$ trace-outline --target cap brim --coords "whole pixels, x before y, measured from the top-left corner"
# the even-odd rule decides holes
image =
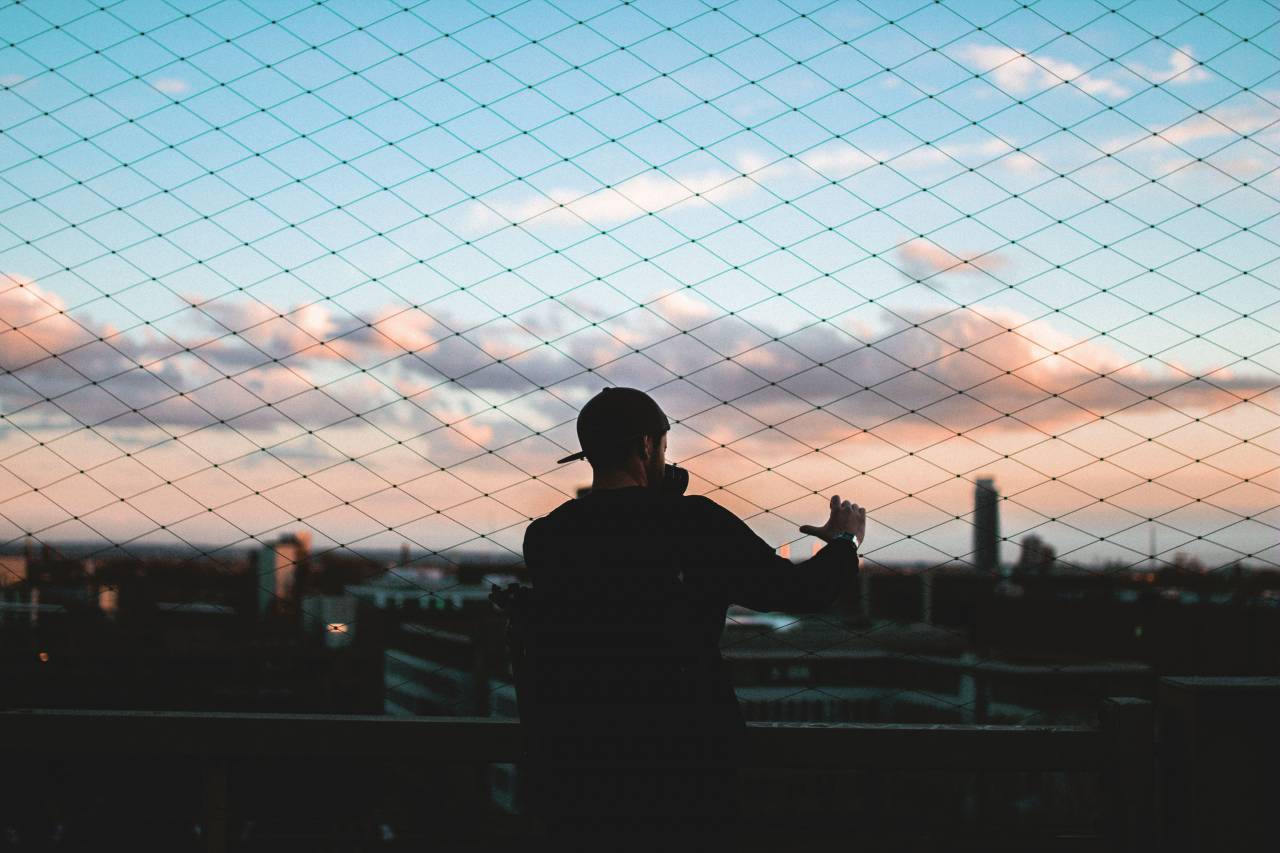
[[[587,457],[584,451],[579,452],[557,460],[557,464],[561,464],[572,461],[573,461]]]

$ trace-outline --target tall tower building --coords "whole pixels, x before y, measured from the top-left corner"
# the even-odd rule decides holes
[[[259,549],[256,562],[258,614],[260,618],[271,612],[282,613],[296,613],[301,590],[299,584],[300,576],[305,579],[310,554],[311,536],[307,530],[296,533],[281,535],[274,545],[265,545]]]
[[[973,555],[975,568],[980,572],[998,574],[1000,569],[998,493],[991,478],[978,478],[975,484],[975,490]]]

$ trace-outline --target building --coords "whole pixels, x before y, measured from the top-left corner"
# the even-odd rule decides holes
[[[385,638],[384,669],[384,712],[390,715],[457,715],[515,717],[514,691],[504,673],[490,671],[505,666],[501,653],[501,624],[489,600],[492,583],[504,584],[516,581],[512,575],[487,575],[483,584],[463,584],[436,568],[400,569],[365,584],[348,586],[345,591],[356,602],[393,615]]]
[[[1047,575],[1053,570],[1056,559],[1056,549],[1036,534],[1029,534],[1021,539],[1021,554],[1018,561],[1013,570],[1014,576],[1038,575]]]
[[[327,648],[344,648],[351,645],[355,634],[357,611],[357,599],[350,594],[336,595],[309,594],[303,596],[301,609],[302,625],[304,632],[313,636],[321,636]]]
[[[264,618],[270,613],[296,613],[302,591],[302,584],[309,564],[311,537],[309,532],[303,531],[293,534],[284,534],[273,544],[264,546],[257,552],[255,569],[257,612],[258,618]]]
[[[27,583],[27,556],[23,554],[0,554],[0,589],[11,588],[21,588]]]
[[[998,507],[999,495],[991,478],[978,478],[975,483],[973,558],[975,568],[981,573],[993,575],[998,574],[1000,568],[999,529],[999,511]]]

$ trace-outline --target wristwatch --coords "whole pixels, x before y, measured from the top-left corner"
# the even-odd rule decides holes
[[[847,531],[843,531],[832,538],[832,542],[839,540],[846,540],[852,543],[856,550],[860,544],[857,536],[851,532]]]

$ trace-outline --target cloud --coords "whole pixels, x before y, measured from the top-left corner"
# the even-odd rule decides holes
[[[1196,114],[1159,132],[1159,137],[1178,146],[1205,139],[1253,134],[1275,124],[1280,118],[1280,109],[1273,104],[1261,100],[1246,104],[1230,104],[1211,109],[1203,114]]]
[[[99,330],[86,328],[65,314],[65,302],[55,294],[46,292],[30,279],[21,275],[0,273],[0,370],[11,373],[48,359],[50,355],[84,345],[111,331],[105,327]]]
[[[489,324],[462,336],[452,331],[472,324],[451,320],[447,313],[385,305],[361,319],[328,304],[310,304],[279,312],[248,297],[188,301],[193,306],[168,326],[176,341],[149,329],[122,333],[81,315],[73,321],[61,299],[25,277],[9,275],[0,297],[0,378],[0,408],[39,427],[59,422],[126,429],[157,425],[180,432],[225,423],[242,432],[288,433],[327,426],[403,397],[429,402],[447,423],[480,409],[475,393],[506,400],[583,370],[580,364],[601,364],[630,352],[626,346],[602,333],[594,338],[572,338],[555,349],[512,325]],[[546,331],[553,338],[564,334],[566,315]],[[477,428],[465,433],[474,439],[495,435]],[[352,419],[351,428],[370,430],[368,425]],[[674,301],[673,312],[692,311]]]
[[[797,155],[796,159],[815,171],[830,179],[841,179],[877,164],[878,160],[884,159],[875,157],[841,140],[836,140]]]
[[[163,77],[150,81],[152,86],[157,90],[165,94],[172,95],[180,95],[190,91],[191,87],[188,82],[179,78]]]
[[[532,189],[512,197],[488,200],[483,206],[478,203],[470,205],[467,216],[472,227],[492,226],[494,214],[508,222],[525,223],[531,220],[570,222],[584,221],[598,228],[611,227],[647,214],[660,212],[681,204],[708,206],[714,201],[720,202],[759,190],[758,185],[726,168],[671,174],[659,169],[651,169],[612,185],[586,191],[566,186],[554,186],[542,191]]]
[[[1092,72],[1088,73],[1073,63],[1043,55],[1030,56],[1013,48],[1001,45],[966,45],[959,50],[959,55],[974,67],[991,76],[1000,87],[1007,92],[1021,95],[1050,88],[1061,83],[1069,83],[1087,94],[1117,98],[1128,96],[1130,90],[1113,80]]]
[[[1139,63],[1130,63],[1129,66],[1136,72],[1158,85],[1173,83],[1181,85],[1207,80],[1210,76],[1208,70],[1195,59],[1191,47],[1183,45],[1171,50],[1165,68],[1157,68]]]
[[[584,471],[555,468],[552,461],[573,445],[573,410],[605,383],[648,387],[677,422],[670,455],[694,472],[700,489],[727,488],[744,512],[783,507],[801,493],[783,480],[768,486],[765,465],[808,488],[825,488],[867,469],[881,486],[869,498],[887,507],[924,475],[906,453],[916,450],[935,470],[964,474],[993,456],[927,454],[924,448],[963,437],[966,446],[1006,454],[1059,435],[1076,442],[1076,430],[1106,418],[1137,434],[1179,411],[1198,418],[1270,388],[1264,377],[1218,372],[1212,382],[1152,360],[1135,365],[1104,340],[1080,340],[1014,311],[959,309],[940,315],[925,310],[860,314],[856,325],[837,319],[791,334],[719,312],[693,292],[677,291],[618,321],[619,341],[609,334],[609,322],[587,328],[567,310],[542,312],[538,339],[508,320],[457,336],[457,317],[385,306],[360,319],[324,303],[275,312],[246,298],[206,302],[181,326],[197,342],[190,352],[156,334],[123,333],[65,314],[62,301],[26,278],[9,276],[0,297],[0,358],[9,372],[0,378],[0,406],[11,415],[30,402],[46,426],[92,424],[119,446],[160,441],[154,423],[183,437],[147,452],[146,466],[184,486],[203,506],[221,506],[253,494],[215,477],[211,462],[232,465],[243,482],[285,482],[354,457],[369,474],[406,487],[381,499],[381,510],[414,519],[430,509],[467,501],[460,484],[492,480],[492,499],[519,501],[520,515],[545,513],[578,484]],[[272,493],[282,520],[315,515],[329,498],[294,483],[301,491]],[[935,273],[954,268],[962,257],[927,243],[902,247],[905,259]],[[32,479],[14,430],[0,431],[10,470]],[[0,513],[19,521],[38,517],[25,498],[0,497]],[[410,489],[439,466],[460,479],[458,485]],[[120,487],[149,488],[151,474],[120,469]],[[351,537],[339,523],[321,514],[314,525],[326,535]],[[64,485],[48,493],[54,503],[71,507],[78,491]],[[327,488],[341,491],[357,484],[334,473]],[[227,518],[257,520],[255,513],[228,508]],[[90,463],[92,476],[114,489],[114,481]],[[1040,471],[1059,463],[1038,458],[1025,463]],[[422,532],[415,542],[434,548],[434,533]],[[520,469],[545,474],[532,481]]]
[[[9,274],[0,279],[8,287],[0,292],[0,364],[5,373],[0,391],[0,405],[11,416],[30,406],[44,420],[61,418],[89,425],[109,422],[117,428],[153,423],[176,427],[203,427],[259,409],[283,388],[300,390],[301,380],[285,366],[273,361],[272,351],[284,356],[313,347],[316,353],[306,361],[333,359],[307,331],[323,333],[332,322],[309,309],[302,309],[290,334],[270,325],[250,326],[247,316],[232,317],[230,311],[192,311],[183,332],[195,338],[191,350],[150,330],[125,334],[86,318],[72,319],[61,299],[25,277]],[[228,334],[219,321],[238,323],[245,336]],[[247,338],[255,331],[261,332],[256,347]],[[267,395],[262,398],[249,389],[255,386]],[[227,374],[242,375],[239,382],[225,378]]]
[[[1257,381],[1220,372],[1212,384],[1174,366],[1131,365],[1104,342],[1072,340],[1047,323],[1011,312],[958,310],[941,315],[881,312],[855,327],[821,324],[770,344],[774,329],[721,315],[705,302],[680,290],[630,315],[613,336],[609,323],[587,328],[566,311],[546,319],[539,339],[509,321],[456,335],[444,314],[384,307],[364,321],[325,305],[310,305],[279,313],[249,299],[208,301],[185,327],[207,326],[191,351],[153,334],[123,333],[71,320],[59,299],[28,280],[8,276],[12,286],[0,293],[0,362],[9,375],[0,397],[8,412],[52,397],[74,421],[202,426],[238,418],[237,429],[282,429],[290,420],[328,425],[391,400],[430,391],[445,421],[482,408],[475,399],[505,401],[578,375],[590,385],[586,367],[600,371],[597,383],[629,384],[643,375],[652,386],[681,379],[724,404],[750,397],[749,410],[763,424],[780,421],[800,402],[805,407],[857,396],[859,413],[878,423],[936,405],[947,430],[998,420],[1003,429],[1025,428],[1015,419],[999,417],[1051,401],[1055,416],[1035,415],[1035,429],[1053,431],[1082,418],[1113,412],[1147,396],[1173,400],[1183,409],[1217,405],[1224,392],[1262,393]],[[972,270],[989,271],[1005,262],[997,256],[966,258],[919,239],[899,249],[899,262],[908,274],[924,278]],[[563,420],[563,404],[547,397],[548,413]],[[356,417],[350,428],[366,428]]]
[[[965,165],[985,164],[997,161],[1001,167],[1023,172],[1042,167],[1026,154],[1015,151],[1014,146],[999,138],[993,136],[978,142],[947,140],[919,145],[904,152],[878,150],[862,151],[842,141],[823,145],[783,162],[780,166],[799,176],[796,163],[802,163],[828,180],[843,180],[881,164],[890,164],[896,171],[911,173],[923,172],[941,167],[953,167],[958,163]]]
[[[948,273],[993,273],[1007,268],[1008,260],[995,252],[976,255],[966,253],[955,254],[927,239],[919,238],[902,245],[897,251],[898,266],[903,273],[913,280],[923,281]]]
[[[767,159],[752,151],[729,157],[733,167],[717,166],[669,173],[661,169],[650,169],[613,185],[588,189],[559,185],[541,191],[524,184],[522,192],[468,204],[466,218],[471,229],[497,229],[505,222],[524,224],[535,220],[555,224],[575,224],[583,221],[602,230],[654,213],[707,209],[775,189],[785,195],[792,184],[811,181],[815,172],[829,180],[841,180],[881,163],[892,161],[902,167],[934,166],[948,161],[939,150],[925,145],[904,154],[861,150],[840,140],[815,147],[792,158]]]
[[[1109,154],[1129,150],[1173,156],[1166,146],[1151,144],[1161,141],[1185,148],[1203,141],[1212,141],[1215,148],[1225,147],[1218,140],[1248,136],[1256,140],[1263,136],[1276,137],[1280,114],[1280,108],[1274,104],[1279,91],[1256,93],[1258,97],[1239,98],[1210,108],[1202,113],[1197,112],[1173,124],[1135,138],[1131,135],[1111,138],[1100,143],[1099,149]],[[1233,175],[1252,173],[1258,164],[1246,162],[1242,157],[1231,161],[1217,162],[1218,167]]]
[[[972,146],[953,142],[934,145],[922,144],[906,151],[862,150],[838,138],[793,156],[770,160],[751,150],[726,157],[732,165],[691,169],[671,173],[654,167],[611,186],[588,187],[561,185],[538,189],[525,182],[479,201],[470,201],[462,208],[466,229],[479,233],[495,232],[509,224],[589,225],[602,231],[653,214],[710,211],[715,205],[732,213],[734,202],[774,193],[788,198],[797,190],[813,186],[815,174],[828,181],[842,181],[884,164],[909,173],[924,172],[977,156],[999,160],[1002,166],[1024,172],[1037,166],[1025,153],[1013,154],[1013,147],[996,138]]]

